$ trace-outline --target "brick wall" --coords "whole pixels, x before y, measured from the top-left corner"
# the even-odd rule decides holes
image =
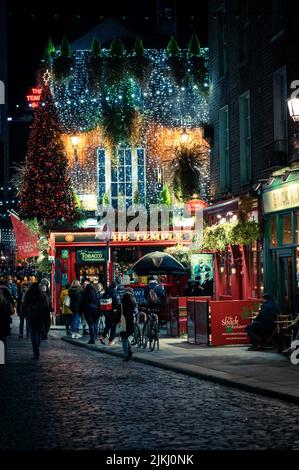
[[[273,37],[273,17],[271,13],[272,2],[268,0],[263,2],[249,1],[248,19],[249,49],[247,60],[240,62],[239,50],[240,44],[240,32],[242,21],[241,1],[235,0],[229,0],[225,2],[218,0],[211,0],[209,4],[209,46],[210,110],[211,123],[214,127],[215,143],[211,150],[211,187],[212,197],[217,198],[222,196],[219,189],[219,134],[218,117],[219,109],[226,104],[229,108],[231,178],[231,194],[237,195],[247,191],[259,178],[266,178],[280,161],[274,151],[273,116],[273,72],[286,64],[288,85],[294,79],[299,79],[299,47],[297,37],[299,24],[288,0],[283,3],[283,9],[290,14],[280,17],[282,22],[286,20],[286,29],[279,35]],[[240,183],[239,136],[239,95],[250,89],[251,119],[252,171],[252,183],[247,187],[242,187]],[[218,78],[218,55],[217,12],[224,3],[226,8],[228,55],[228,72],[224,77]],[[289,118],[289,136],[295,128]]]

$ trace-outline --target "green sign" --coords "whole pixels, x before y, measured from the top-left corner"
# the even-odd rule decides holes
[[[106,260],[105,253],[105,249],[97,248],[99,249],[88,250],[90,249],[81,250],[77,250],[76,254],[76,258],[77,262],[105,262]]]
[[[65,249],[63,249],[61,253],[61,258],[63,259],[67,259],[69,254],[69,251]]]

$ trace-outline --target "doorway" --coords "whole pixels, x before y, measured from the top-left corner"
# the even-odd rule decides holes
[[[278,291],[279,297],[279,302],[281,307],[284,314],[289,314],[293,313],[294,309],[294,267],[293,256],[291,250],[286,250],[279,254],[278,259],[279,267],[278,265],[279,281]]]

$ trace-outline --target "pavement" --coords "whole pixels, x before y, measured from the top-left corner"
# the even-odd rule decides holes
[[[134,347],[132,360],[187,375],[271,397],[299,404],[299,365],[292,365],[289,358],[273,350],[257,351],[248,351],[248,346],[234,346],[216,347],[188,344],[187,337],[179,338],[160,337],[160,349],[152,352]],[[88,345],[89,336],[84,336],[79,339],[73,339],[69,336],[61,336],[63,340],[76,346],[85,348],[102,353],[117,356],[122,356],[121,341],[117,338],[113,346],[103,345],[97,341],[95,345]]]

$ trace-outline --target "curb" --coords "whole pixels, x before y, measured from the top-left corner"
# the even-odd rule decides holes
[[[166,370],[170,370],[174,372],[190,376],[204,380],[220,384],[229,387],[243,390],[252,393],[297,404],[299,404],[299,397],[282,392],[263,388],[256,385],[253,385],[220,377],[210,372],[205,373],[200,371],[192,370],[182,366],[174,365],[165,362],[163,363],[146,358],[137,357],[134,354],[133,361],[142,363],[160,368]],[[97,346],[79,342],[73,339],[66,337],[62,337],[61,339],[76,346],[79,346],[94,351],[118,357],[123,357],[122,353],[116,351],[100,349]]]

